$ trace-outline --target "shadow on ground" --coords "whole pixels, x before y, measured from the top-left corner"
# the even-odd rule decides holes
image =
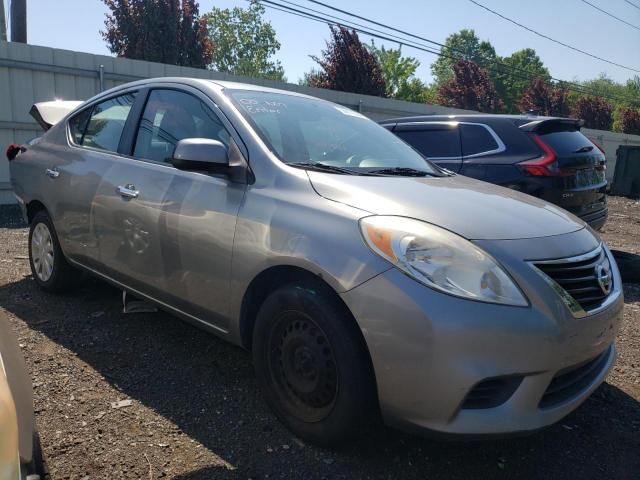
[[[333,453],[298,444],[267,410],[257,390],[249,354],[164,313],[121,315],[120,292],[98,281],[91,281],[73,295],[58,297],[41,293],[30,278],[0,287],[0,305],[56,343],[70,350],[128,396],[175,423],[181,430],[231,464],[237,469],[206,468],[178,477],[184,480],[219,478],[334,478],[483,478],[599,478],[638,479],[640,475],[640,404],[617,387],[605,384],[580,408],[559,424],[532,436],[515,439],[467,443],[433,441],[384,429],[345,452]],[[267,454],[265,445],[279,446],[284,444],[291,445],[290,450]],[[92,318],[91,312],[105,311],[99,318]]]

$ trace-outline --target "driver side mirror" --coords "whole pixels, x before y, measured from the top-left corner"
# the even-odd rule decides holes
[[[172,158],[170,162],[177,169],[189,171],[205,171],[211,173],[227,173],[229,166],[229,160],[228,149],[224,144],[217,140],[199,138],[181,139],[177,144]]]

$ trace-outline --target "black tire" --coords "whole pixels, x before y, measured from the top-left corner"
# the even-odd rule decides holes
[[[619,268],[622,279],[624,283],[640,283],[640,255],[630,253],[616,250],[611,250],[612,254],[614,257]]]
[[[280,421],[297,436],[310,443],[325,447],[338,447],[377,425],[378,411],[374,377],[369,355],[359,328],[349,312],[332,291],[325,286],[315,283],[291,284],[278,289],[265,300],[258,313],[253,335],[252,352],[258,383],[268,404]]]
[[[28,242],[29,258],[31,269],[34,279],[40,288],[48,292],[60,293],[70,290],[72,286],[74,275],[78,273],[73,268],[67,261],[61,249],[56,232],[50,217],[46,211],[42,210],[35,214],[31,222]],[[39,225],[43,225],[50,234],[53,257],[51,275],[44,279],[39,273],[40,265],[36,265],[34,261],[33,241],[34,233],[40,228]]]

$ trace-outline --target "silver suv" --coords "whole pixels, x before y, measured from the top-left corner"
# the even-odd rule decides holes
[[[92,273],[252,352],[258,382],[272,411],[296,436],[328,446],[348,440],[382,418],[385,423],[411,429],[470,435],[534,431],[559,420],[583,402],[604,379],[616,358],[614,344],[623,306],[620,275],[607,247],[585,223],[562,209],[524,194],[456,175],[432,164],[389,131],[348,108],[299,94],[242,84],[166,77],[126,84],[92,98],[61,119],[62,104],[33,109],[38,119],[51,129],[40,139],[10,151],[12,184],[30,226],[29,251],[35,281],[46,291],[69,289],[78,269]]]

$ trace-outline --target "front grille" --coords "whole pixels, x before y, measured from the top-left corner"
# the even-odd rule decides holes
[[[548,408],[564,402],[574,397],[588,387],[602,371],[605,368],[610,352],[611,347],[602,354],[586,362],[563,370],[557,373],[549,385],[542,398],[539,404],[539,408]]]
[[[462,405],[462,409],[481,409],[492,408],[500,405],[508,400],[519,386],[523,378],[522,376],[510,376],[506,377],[497,377],[484,380],[475,385],[468,393]]]
[[[589,254],[567,259],[538,262],[533,264],[565,292],[585,311],[593,310],[602,304],[613,288],[610,263],[603,249],[599,248]],[[609,277],[609,288],[606,292],[599,282],[597,268],[600,264]]]

